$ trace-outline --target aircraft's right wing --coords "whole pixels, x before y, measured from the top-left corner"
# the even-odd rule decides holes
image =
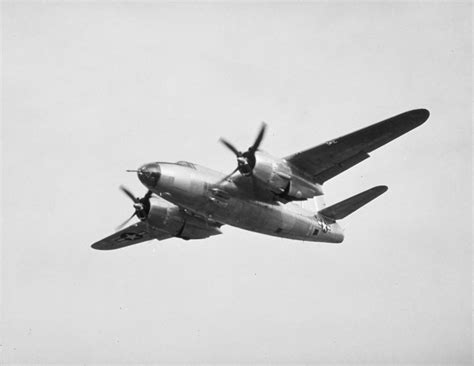
[[[302,171],[312,177],[314,182],[321,184],[364,160],[369,157],[370,152],[393,140],[424,123],[429,118],[429,111],[425,109],[418,109],[404,113],[338,138],[334,139],[310,149],[294,154],[285,158],[289,163]]]
[[[164,231],[158,231],[156,230],[150,231],[146,222],[141,221],[131,225],[99,241],[93,244],[92,243],[92,248],[100,250],[108,250],[117,249],[151,240],[153,239],[162,240],[172,237],[172,235]]]

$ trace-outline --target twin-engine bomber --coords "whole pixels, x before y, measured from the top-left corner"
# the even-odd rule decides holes
[[[149,190],[143,198],[136,197],[122,185],[121,190],[132,200],[135,211],[131,217],[119,227],[117,232],[93,244],[92,248],[103,250],[116,249],[155,239],[160,240],[176,237],[187,240],[201,239],[220,234],[222,225],[228,225],[268,235],[303,241],[341,243],[344,238],[343,231],[337,221],[346,217],[386,191],[387,186],[377,186],[328,207],[320,206],[318,212],[313,212],[296,203],[323,195],[323,183],[368,158],[369,153],[424,123],[430,117],[426,108],[409,111],[309,149],[283,158],[277,158],[259,149],[267,126],[263,124],[254,143],[244,153],[225,139],[219,139],[237,157],[237,167],[228,175],[183,160],[176,163],[158,162],[148,163],[135,170],[140,181]],[[123,228],[135,215],[140,222]]]

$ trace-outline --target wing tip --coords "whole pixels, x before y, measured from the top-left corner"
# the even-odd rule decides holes
[[[416,109],[409,112],[408,112],[412,118],[412,120],[416,127],[426,122],[430,116],[430,111],[424,108],[419,108],[421,109]]]
[[[106,241],[100,241],[95,243],[90,246],[91,248],[97,250],[105,251],[122,248],[124,246],[117,245],[113,243]]]
[[[430,113],[427,109],[422,108],[416,109],[405,112],[378,123],[381,126],[390,126],[389,128],[395,135],[388,142],[418,127],[427,121],[430,116]],[[370,126],[366,128],[370,128]]]
[[[103,246],[99,245],[102,243],[98,242],[91,245],[92,250],[93,249],[98,250],[107,250],[112,248],[103,247],[105,246],[101,245]]]
[[[380,195],[384,193],[388,190],[388,186],[384,185],[378,185],[380,186],[373,187],[371,190],[377,193],[377,195]]]

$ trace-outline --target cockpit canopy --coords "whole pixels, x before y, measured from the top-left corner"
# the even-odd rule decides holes
[[[196,169],[195,165],[194,164],[187,161],[179,161],[175,164],[187,167],[194,169]]]

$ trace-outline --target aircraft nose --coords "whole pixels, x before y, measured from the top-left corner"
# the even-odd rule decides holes
[[[160,167],[158,163],[148,163],[150,164],[146,164],[139,168],[137,173],[138,175],[139,180],[146,186],[150,188],[151,188],[155,187],[159,180],[161,175],[161,171]]]

